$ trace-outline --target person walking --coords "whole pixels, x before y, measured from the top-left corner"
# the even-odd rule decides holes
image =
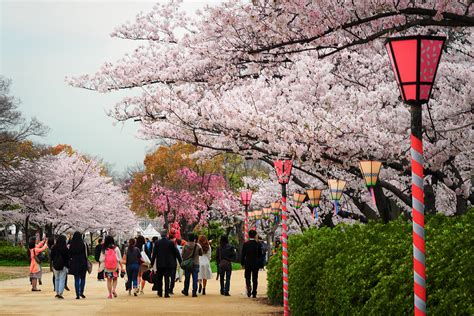
[[[192,266],[188,269],[184,269],[185,274],[184,287],[182,291],[182,295],[188,296],[189,294],[190,279],[192,275],[193,282],[192,287],[192,297],[197,297],[198,282],[199,264],[199,256],[203,255],[203,251],[200,245],[196,242],[198,237],[193,233],[189,233],[188,237],[188,241],[183,248],[182,254],[183,262],[189,259],[193,260],[192,261]]]
[[[99,237],[98,242],[94,250],[94,258],[97,263],[99,263],[101,251],[103,244],[103,239]],[[99,269],[97,276],[97,280],[100,281],[105,281],[104,277],[104,273],[103,269],[101,272]]]
[[[172,277],[171,273],[176,267],[177,261],[181,263],[181,257],[177,248],[173,242],[167,238],[167,232],[163,231],[161,234],[161,239],[157,240],[154,247],[151,261],[151,265],[154,265],[156,261],[157,280],[156,284],[157,294],[159,297],[163,297],[163,277],[164,279],[164,297],[169,298],[172,293],[170,286],[170,278]]]
[[[108,296],[109,300],[113,297],[117,297],[116,289],[118,281],[119,268],[122,273],[124,271],[123,266],[121,260],[121,253],[119,247],[116,245],[113,237],[109,235],[110,236],[106,236],[103,244],[99,260],[100,264],[99,269],[100,270],[104,271],[104,275],[107,280]]]
[[[141,256],[142,260],[139,267],[138,278],[139,292],[142,296],[145,293],[143,292],[146,282],[147,281],[142,279],[142,276],[145,271],[149,270],[149,265],[151,261],[150,259],[151,255],[147,252],[146,247],[146,242],[144,237],[139,235],[136,239],[136,246],[141,252]],[[145,259],[143,255],[147,255]]]
[[[70,261],[69,250],[67,247],[67,243],[66,236],[60,234],[57,238],[55,243],[51,249],[50,257],[53,270],[55,286],[56,295],[55,297],[59,299],[63,299],[63,293],[65,288],[67,275]]]
[[[31,291],[42,291],[37,288],[38,280],[41,280],[42,274],[41,261],[38,256],[45,250],[48,248],[46,241],[46,238],[42,241],[36,244],[36,238],[32,237],[29,241],[28,248],[28,255],[30,259],[30,269],[29,267],[30,275],[30,279],[32,287]]]
[[[247,292],[247,296],[250,297],[256,298],[257,292],[258,283],[259,261],[262,253],[261,248],[261,244],[257,240],[257,234],[255,230],[249,230],[249,240],[245,242],[242,249],[241,262],[242,266],[245,270],[245,276]]]
[[[206,295],[206,290],[207,280],[212,279],[212,271],[210,266],[210,262],[212,254],[210,243],[205,235],[199,235],[198,242],[202,249],[203,253],[199,258],[199,269],[198,278],[199,286],[198,290],[199,294]]]
[[[130,296],[132,291],[133,286],[133,292],[134,296],[137,296],[139,292],[138,281],[138,275],[141,262],[141,257],[140,250],[135,246],[137,241],[133,238],[129,240],[127,249],[124,255],[124,259],[126,266],[126,271],[128,279],[127,282],[127,287]]]
[[[180,282],[182,282],[182,275],[183,271],[180,266],[181,265],[177,264],[175,276],[175,283],[179,281]],[[182,250],[183,248],[181,239],[176,239],[176,246],[181,257],[182,257]]]
[[[230,296],[230,282],[232,271],[232,263],[236,258],[237,253],[235,247],[229,244],[227,235],[223,235],[220,239],[220,244],[216,251],[216,261],[218,268],[220,280],[220,295]]]
[[[86,245],[83,240],[81,232],[76,231],[73,235],[69,247],[70,264],[69,265],[70,269],[70,273],[74,276],[75,283],[76,299],[85,298],[84,292],[86,279],[86,275],[88,266],[87,259],[87,249]]]

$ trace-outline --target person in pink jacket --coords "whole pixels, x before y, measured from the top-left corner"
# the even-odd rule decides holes
[[[46,241],[46,238],[42,241],[36,244],[36,238],[31,238],[29,242],[28,248],[30,260],[31,261],[30,266],[30,276],[32,287],[32,291],[42,291],[37,288],[38,279],[41,279],[42,274],[41,263],[39,261],[37,256],[42,252],[48,248]]]

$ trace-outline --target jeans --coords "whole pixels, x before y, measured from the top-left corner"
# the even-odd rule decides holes
[[[133,284],[133,288],[137,288],[138,286],[138,279],[139,265],[138,263],[134,263],[132,264],[126,266],[126,267],[128,279],[128,288],[131,289]]]
[[[245,267],[245,277],[247,289],[248,292],[252,291],[251,292],[252,296],[256,296],[257,292],[258,282],[258,275],[259,269],[258,267],[254,267],[250,268]],[[252,283],[253,285],[253,290],[252,287]]]
[[[220,269],[219,273],[220,283],[220,289],[221,293],[229,293],[230,289],[230,281],[232,270],[224,270]]]
[[[64,291],[68,269],[65,267],[61,270],[59,270],[53,269],[54,279],[54,284],[55,290],[58,295],[62,295]]]
[[[192,290],[193,294],[196,294],[198,286],[198,281],[199,265],[193,265],[193,267],[191,271],[189,270],[185,270],[184,290],[185,294],[189,292],[189,288],[191,275],[192,274],[193,283],[192,286]]]
[[[78,297],[84,293],[85,283],[86,279],[85,274],[84,272],[84,276],[80,275],[74,275],[75,283],[76,298],[77,297]]]

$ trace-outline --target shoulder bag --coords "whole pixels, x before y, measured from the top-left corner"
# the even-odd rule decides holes
[[[191,271],[193,267],[193,261],[195,252],[197,245],[195,244],[193,249],[192,254],[190,257],[185,260],[182,261],[180,266],[181,266],[182,269],[186,271]]]

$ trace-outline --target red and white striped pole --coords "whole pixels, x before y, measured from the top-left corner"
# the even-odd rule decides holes
[[[288,255],[288,238],[287,234],[288,228],[287,223],[288,213],[287,215],[286,200],[287,196],[286,191],[286,186],[290,180],[292,165],[292,160],[275,160],[274,165],[278,180],[281,185],[282,189],[282,201],[281,205],[282,215],[282,234],[281,238],[282,250],[282,270],[283,290],[283,294],[284,316],[289,316],[289,291],[288,286],[289,282]]]
[[[288,248],[287,237],[288,239],[287,233],[288,229],[287,222],[287,215],[286,200],[287,196],[286,191],[286,184],[281,184],[282,188],[282,206],[281,204],[282,212],[282,237],[281,241],[282,245],[282,266],[283,288],[283,292],[284,314],[285,316],[289,315],[288,286]]]
[[[413,253],[414,275],[414,294],[415,316],[422,315],[426,315],[426,285],[425,262],[425,241],[424,218],[424,183],[422,129],[422,110],[421,105],[411,105],[411,156],[412,178],[412,200],[413,234]]]
[[[245,213],[244,230],[244,238],[245,242],[249,240],[249,236],[248,233],[249,229],[248,216],[248,206],[245,206]]]

